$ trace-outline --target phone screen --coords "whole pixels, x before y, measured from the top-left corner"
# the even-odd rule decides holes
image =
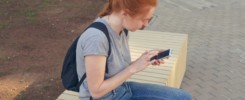
[[[157,55],[152,57],[150,60],[158,59],[162,59],[162,58],[170,56],[171,52],[171,50],[169,49],[161,52]]]

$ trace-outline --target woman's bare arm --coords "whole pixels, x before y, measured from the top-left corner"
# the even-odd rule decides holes
[[[87,78],[88,86],[89,90],[91,94],[94,99],[97,99],[101,97],[107,93],[111,91],[122,84],[124,82],[132,75],[135,73],[140,71],[144,69],[148,66],[152,64],[157,62],[157,60],[155,60],[149,61],[150,58],[156,55],[157,55],[158,51],[150,53],[147,51],[140,56],[142,57],[140,57],[128,66],[123,70],[114,76],[108,79],[104,80],[105,72],[106,58],[105,56],[91,55],[85,57],[85,62]]]
[[[86,57],[85,58],[85,62],[87,77],[88,86],[91,94],[94,99],[97,99],[101,97],[107,93],[111,91],[122,84],[122,83],[130,77],[133,73],[131,72],[130,71],[128,67],[124,70],[120,72],[116,75],[115,76],[110,78],[106,80],[104,80],[105,73],[105,69],[106,57],[104,56],[88,56]]]

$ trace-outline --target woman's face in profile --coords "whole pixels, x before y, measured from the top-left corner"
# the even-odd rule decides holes
[[[133,16],[135,17],[129,16],[130,15],[125,16],[125,18],[123,22],[123,26],[130,31],[131,31],[133,32],[137,30],[142,29],[148,26],[149,23],[152,18],[154,11],[155,11],[155,7],[151,7],[146,13],[138,15]]]

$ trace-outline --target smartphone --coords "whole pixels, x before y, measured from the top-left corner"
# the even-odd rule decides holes
[[[157,59],[163,59],[167,57],[171,56],[172,52],[172,50],[170,49],[168,49],[159,53],[158,54],[158,55],[152,57],[150,60],[151,61],[155,59],[159,60]]]

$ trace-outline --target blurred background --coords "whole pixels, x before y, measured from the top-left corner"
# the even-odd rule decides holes
[[[77,37],[86,26],[96,18],[98,12],[99,12],[106,0],[0,0],[0,100],[53,100],[57,98],[60,93],[64,90],[60,78],[61,70],[65,53],[75,37]]]

